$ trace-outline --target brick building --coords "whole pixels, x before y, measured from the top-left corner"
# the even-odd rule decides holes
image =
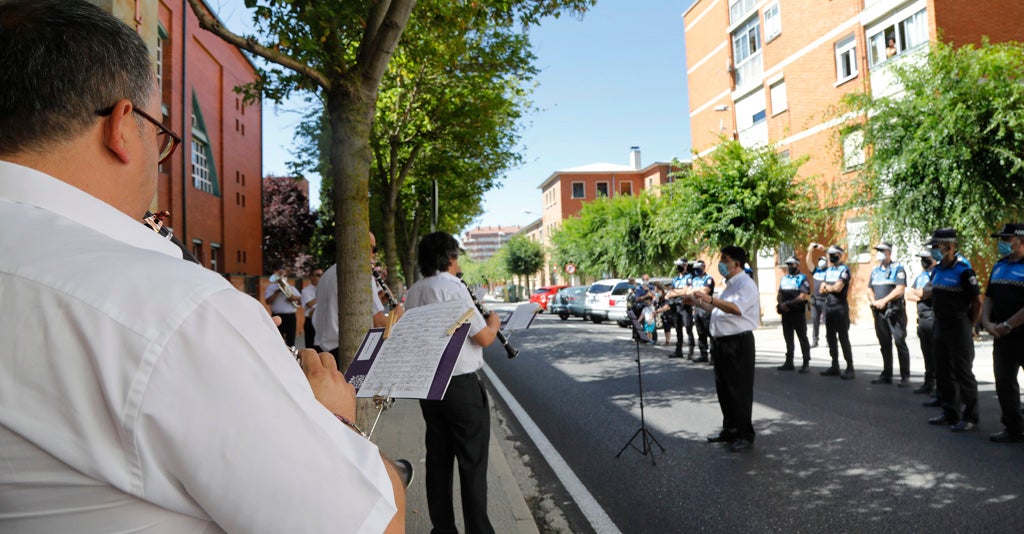
[[[259,104],[246,106],[233,88],[256,80],[256,67],[241,51],[200,28],[196,17],[187,2],[156,0],[119,0],[113,4],[131,5],[132,19],[153,50],[161,96],[163,123],[182,136],[182,145],[170,160],[160,167],[158,192],[152,209],[171,210],[170,227],[204,265],[220,273],[260,275],[262,267],[261,175],[262,169],[261,109]]]
[[[490,226],[486,227],[479,227],[466,231],[463,236],[462,246],[473,260],[480,262],[486,261],[491,257],[510,239],[521,230],[519,226]]]
[[[984,35],[993,41],[1024,40],[1024,32],[1018,22],[1024,15],[1024,2],[999,0],[829,0],[696,0],[683,15],[693,147],[699,158],[713,150],[720,134],[737,139],[747,146],[773,142],[793,157],[810,156],[800,173],[831,183],[852,178],[865,155],[859,131],[839,132],[838,121],[828,109],[847,93],[861,90],[886,95],[899,89],[893,86],[889,67],[902,61],[917,61],[939,35],[955,44],[980,43]],[[870,270],[870,237],[865,216],[855,212],[845,218],[845,241],[852,261],[861,264],[856,275],[863,285]],[[762,256],[762,286],[778,274],[771,255]],[[896,251],[898,257],[909,251]]]

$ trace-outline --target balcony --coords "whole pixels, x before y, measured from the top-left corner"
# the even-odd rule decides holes
[[[760,50],[747,58],[735,67],[734,75],[735,81],[736,91],[741,91],[756,86],[761,86],[763,79],[763,69],[762,54]]]

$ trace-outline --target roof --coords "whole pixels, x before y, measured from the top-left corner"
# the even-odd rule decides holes
[[[600,162],[555,171],[538,186],[538,189],[543,190],[559,178],[562,174],[611,173],[631,173],[640,175],[648,173],[653,168],[659,166],[671,166],[671,163],[661,162],[652,163],[641,169],[636,169],[632,166]]]

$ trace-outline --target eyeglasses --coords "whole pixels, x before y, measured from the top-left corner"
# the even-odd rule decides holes
[[[160,148],[158,164],[163,164],[168,160],[182,140],[181,137],[176,134],[153,117],[134,106],[131,110],[136,113],[155,126],[158,130],[157,134]],[[99,116],[107,116],[111,114],[115,108],[112,106],[95,112]]]

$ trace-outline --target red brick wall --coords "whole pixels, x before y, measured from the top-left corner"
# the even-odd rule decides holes
[[[1017,0],[972,0],[968,2],[960,0],[930,0],[928,4],[929,18],[935,38],[934,28],[940,29],[944,40],[959,45],[971,43],[980,44],[982,36],[988,36],[992,42],[1009,41],[1024,41],[1024,2]]]

